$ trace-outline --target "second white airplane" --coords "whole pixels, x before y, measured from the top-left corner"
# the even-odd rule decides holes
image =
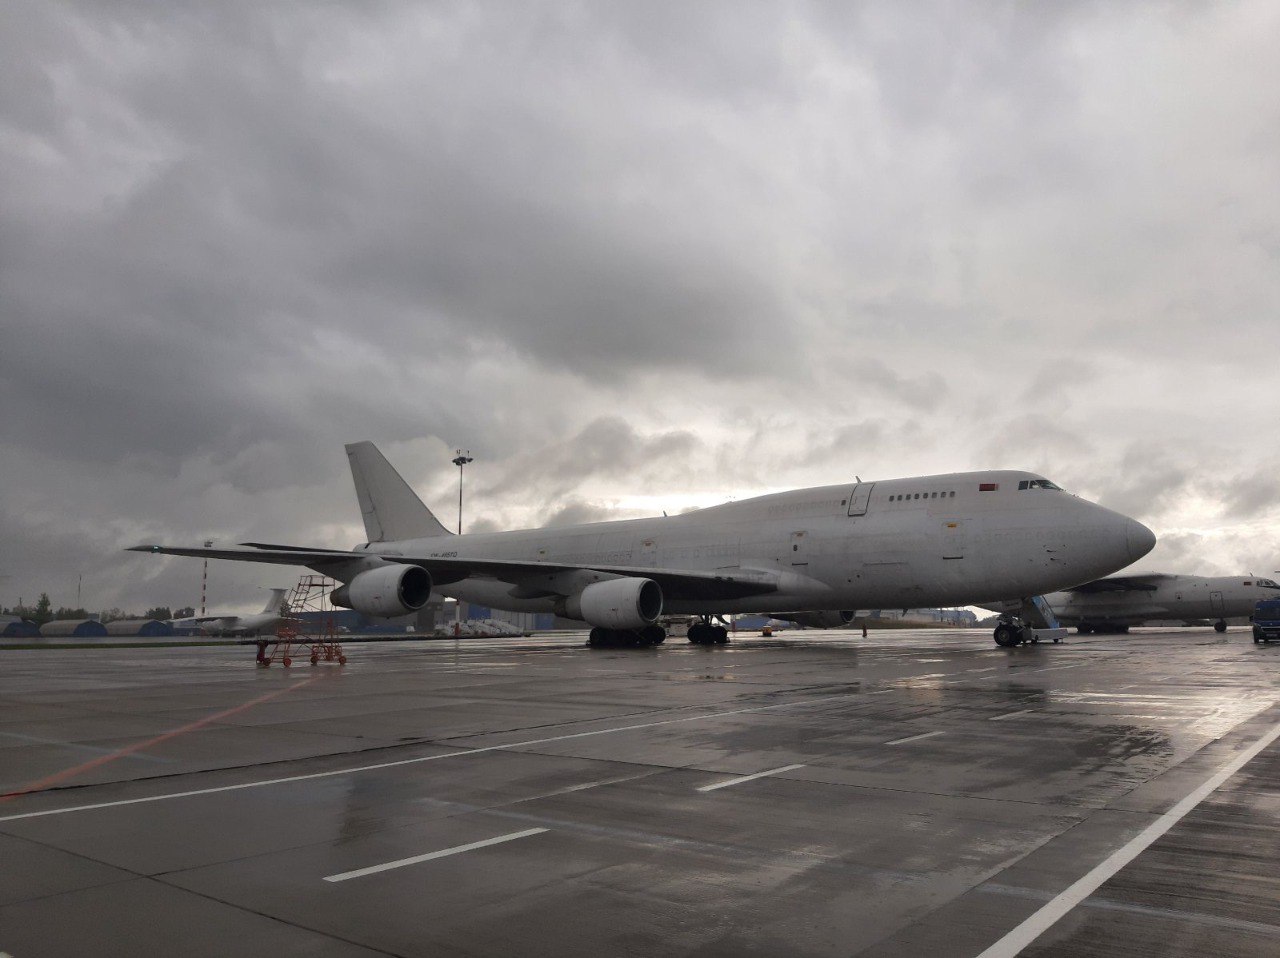
[[[1159,620],[1214,620],[1215,631],[1226,632],[1226,618],[1250,616],[1258,600],[1280,598],[1280,585],[1271,579],[1247,575],[1206,577],[1191,575],[1152,572],[1112,576],[1085,583],[1064,591],[1046,595],[1045,599],[1063,626],[1076,626],[1078,633],[1126,633],[1131,626]],[[1000,611],[1013,608],[1011,602],[994,609]]]
[[[195,628],[211,634],[227,636],[260,634],[273,631],[286,617],[282,610],[286,588],[270,589],[271,595],[260,613],[248,615],[225,613],[169,620],[169,624],[176,628]]]
[[[826,486],[766,495],[669,517],[605,522],[558,528],[454,536],[440,523],[371,442],[346,447],[369,542],[348,551],[252,543],[233,548],[138,546],[133,551],[303,566],[344,583],[331,595],[334,603],[373,616],[400,616],[423,608],[432,592],[509,611],[551,612],[591,624],[591,645],[658,644],[667,636],[657,621],[663,613],[699,616],[687,635],[693,643],[724,643],[728,633],[712,619],[725,614],[783,609],[822,612],[863,608],[980,605],[1035,596],[1099,578],[1145,556],[1156,544],[1152,531],[1132,519],[1065,492],[1044,477],[1017,471],[971,472]]]

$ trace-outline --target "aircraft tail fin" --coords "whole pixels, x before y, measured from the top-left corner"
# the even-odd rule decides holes
[[[271,594],[264,608],[261,610],[263,614],[270,613],[279,613],[285,595],[288,590],[284,588],[274,588],[270,590]]]
[[[441,536],[452,534],[436,518],[372,442],[364,441],[345,445],[369,543]]]

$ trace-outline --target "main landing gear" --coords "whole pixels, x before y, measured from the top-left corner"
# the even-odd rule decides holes
[[[688,628],[687,636],[690,643],[703,645],[720,644],[726,644],[729,640],[728,630],[722,625],[712,625],[709,618],[705,617],[700,621],[695,623]]]
[[[593,627],[589,634],[588,645],[592,647],[650,647],[662,644],[666,638],[666,630],[657,625],[651,625],[637,630],[618,630]]]
[[[1214,628],[1216,632],[1220,633],[1224,633],[1227,629],[1227,623],[1223,620],[1219,620],[1214,623]]]

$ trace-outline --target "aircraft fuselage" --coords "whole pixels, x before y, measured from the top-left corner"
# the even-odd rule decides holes
[[[1154,620],[1185,620],[1202,619],[1219,620],[1250,615],[1256,603],[1263,599],[1280,597],[1280,590],[1272,580],[1248,575],[1209,577],[1189,575],[1169,575],[1152,581],[1153,588],[1144,590],[1086,593],[1061,592],[1045,597],[1063,625],[1091,625],[1097,627],[1135,625]]]
[[[695,614],[771,611],[780,608],[843,609],[973,604],[1050,592],[1106,575],[1145,555],[1155,543],[1153,534],[1138,522],[1058,489],[1032,486],[1043,479],[1026,472],[986,471],[811,488],[762,496],[675,516],[599,523],[572,527],[447,536],[366,544],[357,550],[369,554],[512,560],[575,565],[699,570],[758,569],[780,576],[777,592],[726,601],[671,600],[663,612]],[[555,595],[524,595],[508,582],[476,575],[436,588],[443,595],[510,611],[559,611]]]

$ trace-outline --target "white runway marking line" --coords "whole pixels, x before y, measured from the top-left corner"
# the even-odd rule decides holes
[[[1262,751],[1280,737],[1280,722],[1257,741],[1131,840],[995,943],[979,954],[976,958],[1013,958],[1155,842]]]
[[[425,854],[324,877],[324,881],[334,883],[362,877],[431,860],[447,857],[486,847],[508,842],[548,831],[546,828],[535,828]]]
[[[1013,718],[1024,715],[1030,714],[1039,711],[1036,709],[1025,709],[990,717],[987,721],[999,721]]]
[[[0,823],[4,822],[207,795],[339,776],[493,752],[554,742],[643,729],[815,704],[858,697],[861,693],[854,693],[817,697],[799,701],[729,710],[603,729],[455,751],[413,758],[313,773],[129,799],[0,816]]]
[[[727,780],[714,784],[697,788],[698,792],[708,792],[768,776],[805,767],[803,764],[793,764]]]
[[[911,736],[883,743],[886,745],[897,745],[904,744],[938,736],[945,735],[944,731],[938,730]]]

